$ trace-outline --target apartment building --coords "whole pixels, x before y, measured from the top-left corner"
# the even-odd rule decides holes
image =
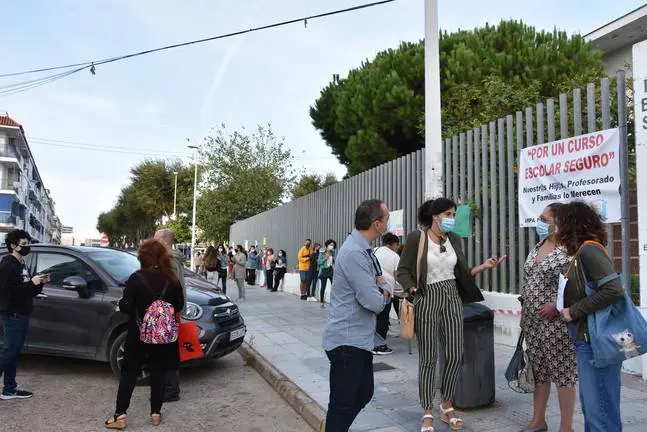
[[[7,232],[17,228],[23,229],[29,233],[33,239],[39,242],[60,244],[62,225],[55,213],[53,200],[44,186],[31,152],[22,126],[6,114],[0,113],[0,244],[4,244],[4,239]]]

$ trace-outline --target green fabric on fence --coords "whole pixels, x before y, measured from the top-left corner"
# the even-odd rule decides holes
[[[471,220],[471,210],[470,205],[464,204],[458,206],[456,212],[455,222],[455,226],[453,232],[463,238],[467,238],[471,236],[471,229],[472,225]]]

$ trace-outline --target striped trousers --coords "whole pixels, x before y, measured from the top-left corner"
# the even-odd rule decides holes
[[[419,397],[423,409],[432,409],[435,394],[434,379],[438,353],[440,343],[445,354],[445,367],[442,372],[441,393],[443,400],[452,400],[459,374],[463,352],[463,309],[461,300],[457,290],[455,280],[447,280],[427,285],[422,291],[420,296],[415,303],[415,330],[418,344],[419,356]]]

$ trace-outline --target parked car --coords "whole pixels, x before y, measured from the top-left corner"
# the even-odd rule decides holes
[[[122,364],[128,317],[119,311],[118,302],[122,295],[124,283],[132,273],[141,268],[137,258],[131,253],[115,249],[34,244],[24,261],[32,274],[45,273],[50,275],[50,281],[35,299],[24,352],[30,353],[89,359],[109,363],[114,373],[118,376]],[[237,306],[225,295],[217,291],[215,286],[187,269],[186,278],[187,292],[186,307],[182,319],[196,321],[199,331],[199,337],[206,359],[215,359],[235,351],[242,343],[247,328]],[[0,259],[8,253],[0,253]]]

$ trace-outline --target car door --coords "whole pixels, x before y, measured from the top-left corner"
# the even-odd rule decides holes
[[[101,316],[106,314],[102,309],[114,307],[103,303],[104,284],[93,269],[82,258],[60,251],[38,251],[32,253],[28,264],[32,274],[50,274],[50,281],[43,288],[42,292],[35,300],[27,340],[28,349],[32,352],[40,352],[85,358],[95,358],[103,334],[93,327],[101,326]],[[87,298],[81,297],[76,289],[64,285],[62,281],[71,276],[82,277],[87,283],[92,294]]]

